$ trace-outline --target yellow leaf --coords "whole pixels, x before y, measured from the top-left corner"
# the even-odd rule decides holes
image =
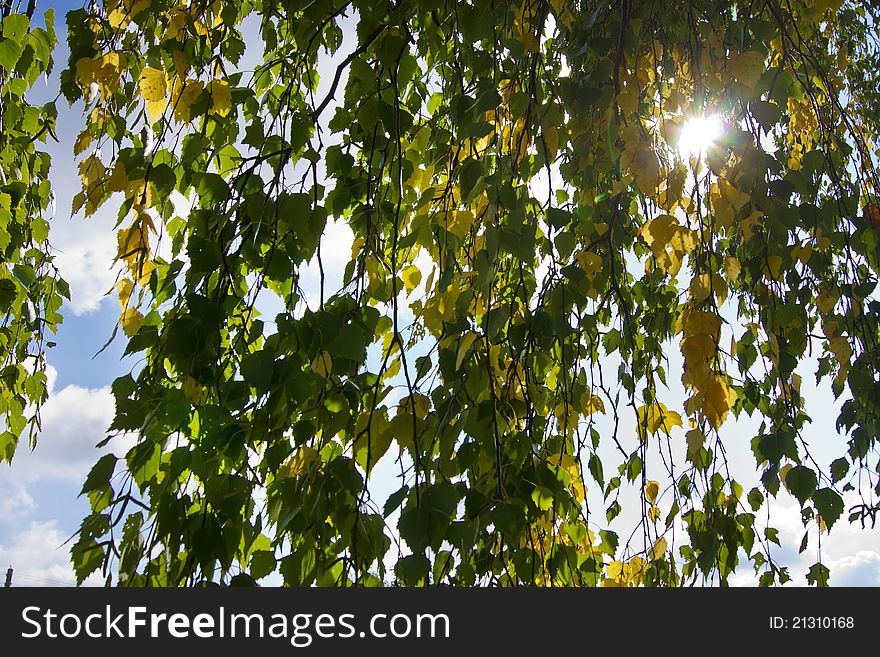
[[[119,297],[119,303],[123,311],[128,307],[132,293],[134,288],[134,284],[132,280],[126,278],[119,281],[116,286]]]
[[[656,561],[663,558],[667,550],[668,545],[666,539],[663,537],[659,537],[655,543],[651,551],[651,560]]]
[[[570,489],[573,493],[578,502],[583,502],[585,499],[588,491],[583,481],[579,480],[574,480],[570,486]]]
[[[100,159],[94,155],[92,155],[81,162],[78,167],[80,176],[83,186],[83,197],[85,208],[85,213],[87,217],[93,215],[104,200],[106,192],[105,186],[106,178],[106,169]]]
[[[845,337],[841,336],[838,336],[829,341],[828,348],[835,356],[840,363],[847,363],[850,361],[853,351],[851,346]]]
[[[145,257],[138,262],[134,269],[130,269],[135,277],[137,283],[143,287],[148,286],[152,272],[156,269],[155,263]]]
[[[311,464],[316,462],[320,462],[320,453],[312,447],[302,446],[280,467],[276,476],[278,478],[295,478],[306,472]]]
[[[762,213],[756,210],[751,213],[748,217],[739,222],[739,230],[744,240],[751,240],[755,235],[755,228],[760,225],[763,217]]]
[[[193,405],[197,404],[201,396],[202,388],[200,384],[195,379],[190,376],[187,376],[184,381],[182,388],[186,399]]]
[[[640,229],[638,235],[641,241],[654,250],[655,254],[663,250],[670,241],[677,225],[677,221],[673,216],[666,214],[662,214],[644,223]]]
[[[141,72],[139,79],[139,90],[146,103],[147,109],[151,122],[155,122],[163,113],[167,106],[167,88],[165,75],[164,71],[149,67],[145,67]]]
[[[351,258],[356,259],[360,253],[366,242],[364,237],[358,237],[352,242],[351,253]]]
[[[694,461],[696,458],[705,441],[705,437],[701,430],[695,428],[686,433],[687,451],[689,460]]]
[[[118,159],[111,173],[106,182],[106,187],[109,192],[122,192],[127,188],[130,182],[127,175],[127,171],[125,167],[125,163],[121,160]]]
[[[314,372],[326,380],[332,371],[332,358],[330,354],[326,352],[322,352],[316,357],[311,366],[313,372]]]
[[[448,218],[447,230],[461,239],[467,234],[476,221],[473,213],[469,211],[454,211],[449,213]]]
[[[384,335],[383,342],[383,351],[382,349],[383,358],[389,357],[400,350],[400,342],[397,338],[399,334],[391,330],[390,330]]]
[[[137,212],[142,212],[154,206],[156,201],[156,194],[152,183],[141,179],[130,180],[126,190],[126,197],[131,200],[133,209]],[[153,230],[155,232],[148,215],[143,215]]]
[[[624,579],[633,584],[639,584],[644,573],[647,567],[647,562],[641,557],[637,555],[631,558],[629,562],[624,567]]]
[[[139,222],[127,228],[120,229],[117,234],[117,259],[125,261],[131,270],[135,270],[138,262],[145,260],[149,247],[148,229],[146,222]]]
[[[404,449],[413,447],[414,444],[413,435],[414,424],[412,415],[399,410],[397,415],[390,420],[389,427],[389,431],[395,438],[400,448],[401,455]],[[417,418],[416,425],[418,426],[419,422]]]
[[[731,182],[723,178],[719,178],[717,184],[719,194],[730,206],[734,212],[739,212],[744,206],[750,202],[751,198],[748,194],[735,187]]]
[[[542,134],[549,156],[549,160],[555,160],[558,151],[559,139],[559,134],[557,128],[554,126],[544,126],[542,129]]]
[[[122,53],[110,52],[97,59],[81,58],[76,63],[76,78],[84,89],[89,88],[92,83],[97,84],[103,100],[107,100],[118,89],[120,76],[127,63],[127,58]]]
[[[643,147],[638,149],[633,158],[630,168],[636,183],[641,191],[646,194],[651,194],[660,184],[663,178],[662,166],[659,158],[655,152],[648,147]]]
[[[579,400],[582,412],[587,415],[591,415],[597,412],[605,413],[604,401],[598,396],[587,393],[583,393]]]
[[[150,0],[111,0],[105,4],[107,11],[107,17],[110,24],[114,29],[124,28],[134,18],[138,16],[141,12],[150,7]]]
[[[394,428],[394,434],[397,438],[399,443],[404,438],[409,442],[405,445],[401,442],[401,447],[412,445],[413,427],[413,417],[415,417],[416,431],[419,436],[424,430],[425,419],[428,415],[430,407],[430,399],[420,393],[412,393],[414,394],[404,396],[399,403],[397,413],[395,420],[398,418],[406,418],[402,425],[403,435],[397,430],[402,426],[392,421]]]
[[[780,280],[780,271],[782,263],[782,257],[778,255],[772,255],[767,257],[762,269],[762,273],[767,277],[773,280]]]
[[[751,51],[735,56],[729,63],[728,68],[736,79],[750,89],[754,88],[766,69],[764,64],[765,58],[763,54]]]
[[[566,453],[562,452],[560,453],[553,454],[547,457],[547,463],[554,467],[560,467],[566,470],[571,471],[577,474],[579,470],[578,464],[574,457]]]
[[[188,123],[194,118],[192,114],[192,106],[198,99],[201,95],[205,85],[201,81],[193,80],[188,80],[185,83],[174,103],[174,115],[176,120],[182,123]]]
[[[803,265],[807,265],[812,255],[812,246],[808,244],[806,245],[795,245],[792,249],[792,258],[800,261]]]
[[[730,256],[725,259],[725,271],[727,276],[730,281],[735,281],[739,278],[741,271],[741,264],[737,258]]]
[[[592,252],[582,252],[584,251],[578,253],[576,257],[578,262],[584,271],[586,275],[590,280],[594,279],[596,274],[602,269],[602,259],[600,255]]]
[[[161,39],[163,42],[170,39],[173,39],[182,43],[186,37],[186,14],[179,9],[172,9],[168,14],[168,23],[164,34]]]
[[[646,497],[651,504],[653,504],[656,502],[659,491],[659,482],[652,480],[645,483],[645,489]]]
[[[519,38],[520,41],[524,46],[528,52],[535,53],[539,52],[539,42],[536,36],[528,32],[522,34]]]
[[[619,579],[622,574],[623,570],[623,564],[619,561],[615,560],[607,564],[605,572],[606,577],[610,579],[615,580]]]
[[[422,278],[422,274],[419,268],[414,265],[409,265],[402,270],[401,275],[407,292],[410,293],[418,286]]]
[[[74,145],[74,155],[77,156],[84,152],[92,142],[92,137],[88,127],[78,135]]]
[[[737,396],[734,390],[728,384],[725,376],[721,375],[714,375],[709,380],[704,395],[703,411],[711,426],[716,429],[720,427],[729,411],[736,401]]]
[[[816,304],[822,314],[828,314],[832,312],[837,304],[837,299],[825,293],[822,293],[816,297]]]
[[[144,321],[143,315],[137,310],[133,308],[126,308],[121,315],[120,320],[125,336],[132,337],[138,332]]]
[[[176,49],[172,54],[172,60],[174,64],[174,68],[176,73],[181,80],[185,80],[188,73],[191,67],[190,60],[184,52]]]
[[[674,426],[682,426],[682,419],[680,414],[674,411],[670,411],[662,402],[655,402],[649,405],[645,405],[636,410],[639,424],[649,434],[655,434],[662,430],[664,433],[668,434]]]
[[[370,468],[384,456],[395,436],[394,432],[390,430],[391,426],[384,411],[379,409],[372,413],[366,412],[360,415],[356,424],[356,433],[357,437],[354,448],[358,461],[364,469]]]
[[[685,358],[686,362],[689,367],[696,367],[710,360],[715,356],[716,350],[716,343],[712,336],[699,334],[685,337],[681,342],[681,351]]]
[[[653,505],[648,508],[648,516],[650,520],[655,521],[659,519],[661,515],[661,511],[659,507]]]
[[[792,464],[784,464],[779,470],[779,475],[780,479],[787,489],[788,487],[786,483],[786,478],[789,471],[793,469]]]
[[[728,292],[728,287],[726,281],[718,274],[712,274],[712,290],[713,290],[719,305],[723,304],[726,299]]]
[[[686,319],[684,331],[686,336],[699,335],[717,336],[720,330],[721,318],[714,313],[705,311],[690,312]]]
[[[225,80],[217,79],[213,79],[207,87],[212,99],[212,112],[226,117],[231,111],[231,90],[228,84]]]
[[[430,400],[427,396],[420,393],[413,393],[410,400],[410,396],[404,398],[404,405],[408,408],[412,407],[415,411],[416,417],[421,418],[425,418],[428,414],[430,407]]]
[[[690,286],[690,292],[691,296],[696,303],[700,303],[709,297],[711,291],[710,286],[710,277],[707,273],[693,276]]]
[[[468,354],[469,350],[471,346],[478,336],[473,332],[469,332],[462,336],[458,349],[455,368],[459,371],[461,364]]]

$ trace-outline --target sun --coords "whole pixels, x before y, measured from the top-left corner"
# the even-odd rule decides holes
[[[718,115],[695,116],[687,121],[681,130],[678,142],[678,152],[684,158],[689,158],[693,156],[703,157],[708,149],[723,133],[723,123]]]

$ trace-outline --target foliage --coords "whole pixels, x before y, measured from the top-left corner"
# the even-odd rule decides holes
[[[54,101],[40,107],[27,103],[26,92],[43,76],[51,71],[53,50],[56,44],[53,12],[49,9],[44,16],[45,28],[31,25],[34,7],[25,12],[12,11],[12,2],[3,5],[0,39],[0,410],[5,426],[0,428],[0,461],[10,462],[22,436],[27,435],[33,448],[40,426],[40,408],[47,397],[45,348],[53,343],[46,341],[47,329],[52,332],[61,320],[60,307],[69,290],[52,263],[53,258],[48,241],[49,225],[43,214],[53,200],[48,174],[50,162],[48,154],[38,149],[36,142],[45,142],[48,136],[53,136],[57,111]]]
[[[113,0],[67,15],[70,61],[61,83],[69,102],[84,102],[86,126],[75,143],[83,187],[73,206],[88,216],[119,193],[120,324],[139,365],[112,385],[117,409],[111,432],[135,432],[139,441],[123,460],[103,456],[82,488],[92,504],[71,553],[80,579],[100,568],[124,585],[249,584],[276,571],[288,585],[475,585],[674,585],[727,579],[745,561],[767,586],[790,578],[770,553],[777,531],[758,522],[757,511],[784,486],[800,502],[807,537],[829,529],[844,515],[843,492],[856,490],[864,496],[851,522],[876,515],[878,410],[878,209],[873,138],[878,128],[876,88],[862,82],[878,57],[872,34],[877,16],[866,1],[812,0],[634,2],[630,0],[342,1]],[[797,365],[819,351],[817,380],[829,379],[839,403],[840,458],[825,472],[811,455]],[[733,476],[725,447],[735,417],[761,418],[751,445],[761,483],[749,492]],[[688,158],[675,147],[688,116],[722,115],[726,131],[708,151]],[[335,247],[327,230],[336,220],[350,227],[355,239],[340,289],[327,288],[322,256]],[[381,500],[371,495],[379,461],[399,465],[400,489]],[[610,525],[628,512],[638,519],[633,534],[623,541]],[[321,273],[316,299],[306,299],[311,262]],[[822,562],[811,568],[811,582],[828,583]],[[670,392],[680,377],[686,398],[682,405]]]

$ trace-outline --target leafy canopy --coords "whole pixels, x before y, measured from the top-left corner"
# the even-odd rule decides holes
[[[0,418],[0,462],[10,462],[23,435],[33,447],[40,427],[40,409],[48,394],[44,348],[53,344],[47,339],[61,320],[59,312],[64,298],[69,298],[69,290],[53,264],[53,256],[48,242],[49,224],[44,214],[54,203],[48,176],[51,157],[39,147],[50,137],[54,138],[57,110],[54,101],[39,107],[27,102],[26,93],[38,79],[52,70],[52,53],[56,43],[53,11],[48,9],[43,19],[44,28],[32,24],[34,8],[27,12],[11,12],[12,3],[4,3],[0,28]]]
[[[770,550],[778,534],[757,513],[784,486],[801,504],[806,543],[843,517],[845,492],[862,495],[849,520],[873,523],[876,512],[880,347],[876,295],[880,209],[876,201],[876,12],[867,1],[562,0],[226,1],[114,0],[67,15],[70,57],[61,87],[69,102],[83,102],[85,127],[75,142],[82,187],[72,209],[91,215],[112,197],[120,200],[118,239],[120,325],[138,365],[113,384],[117,411],[111,432],[135,432],[138,443],[123,459],[100,459],[82,489],[92,504],[72,551],[80,579],[100,568],[126,585],[247,584],[277,572],[286,584],[674,585],[699,581],[724,581],[746,561],[767,585],[790,579]],[[837,460],[822,468],[812,454],[798,365],[812,356],[839,401]],[[756,471],[735,472],[724,445],[743,437],[728,428],[747,415],[761,424],[751,441]],[[717,116],[725,130],[704,152],[684,153],[677,145],[687,120]],[[324,263],[342,224],[354,241],[338,289]],[[377,464],[399,474],[391,494],[378,495]],[[829,570],[820,562],[809,571],[812,583],[827,584]],[[629,517],[624,535],[611,526]],[[758,484],[748,493],[735,477]],[[25,292],[14,282],[17,309]]]

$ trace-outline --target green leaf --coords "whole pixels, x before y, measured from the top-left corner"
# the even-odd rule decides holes
[[[334,360],[341,357],[360,362],[364,360],[367,346],[363,329],[358,325],[353,323],[351,324],[343,324],[334,338],[326,349]]]
[[[397,491],[388,496],[383,509],[383,514],[386,518],[399,508],[400,505],[406,497],[410,490],[408,486],[403,486]]]
[[[271,384],[275,359],[275,354],[268,350],[261,350],[256,352],[249,354],[242,359],[241,368],[242,375],[247,383],[251,384],[258,392],[267,392]]]
[[[489,514],[489,518],[499,531],[500,531],[513,542],[519,537],[525,525],[525,516],[522,508],[505,502],[494,507]]]
[[[819,587],[827,587],[830,579],[830,571],[826,566],[819,562],[810,567],[807,576],[807,580],[809,584]]]
[[[395,573],[405,586],[416,586],[427,582],[428,577],[431,565],[427,558],[424,554],[411,554],[399,560],[395,566]]]
[[[452,573],[455,565],[455,560],[452,552],[445,550],[441,550],[435,558],[433,568],[433,580],[434,584],[439,584],[448,575]]]
[[[401,513],[398,523],[398,528],[400,535],[410,548],[415,551],[423,551],[428,548],[429,540],[429,513],[423,508],[412,506],[404,509]]]
[[[9,70],[14,69],[24,49],[24,44],[12,39],[0,39],[0,67]]]
[[[80,494],[84,494],[104,488],[109,482],[113,474],[118,458],[112,454],[107,454],[99,459],[92,468],[89,473],[83,486]]]
[[[568,260],[571,256],[577,243],[574,235],[567,231],[561,231],[556,237],[554,241],[560,257],[563,260]]]
[[[619,536],[615,532],[603,530],[599,530],[601,542],[599,549],[604,553],[612,557],[616,555],[619,543]]]
[[[80,540],[71,547],[71,559],[78,585],[82,584],[85,579],[92,573],[100,568],[104,559],[104,554],[103,550],[94,539]]]
[[[780,119],[782,114],[782,110],[777,104],[767,101],[755,101],[750,104],[750,109],[752,114],[761,126],[766,130],[771,129]]]
[[[844,502],[841,496],[837,492],[830,488],[822,488],[815,491],[812,496],[813,501],[816,509],[826,524],[829,530],[840,517],[844,510]]]
[[[531,497],[533,501],[540,511],[544,512],[552,508],[554,499],[552,491],[542,486],[536,486],[532,492]]]
[[[756,512],[760,509],[763,504],[764,500],[764,496],[758,488],[753,488],[749,493],[747,498],[752,510]]]
[[[266,550],[259,550],[252,553],[250,564],[250,574],[253,579],[258,580],[271,574],[276,568],[276,560],[273,552]]]
[[[12,279],[0,278],[0,311],[8,312],[17,295],[17,288],[15,283]]]
[[[832,482],[836,483],[843,480],[849,472],[850,464],[846,458],[838,458],[831,463],[831,468]]]
[[[462,201],[465,203],[472,199],[476,192],[476,186],[482,174],[482,166],[478,160],[468,159],[461,168],[459,175],[459,182]]]
[[[788,489],[798,500],[802,507],[809,500],[818,485],[818,481],[816,473],[811,469],[805,466],[798,466],[791,469],[787,474],[785,480],[785,484]]]
[[[3,18],[2,29],[2,36],[7,39],[21,41],[23,36],[27,33],[29,26],[29,18],[24,14],[13,13]]]

